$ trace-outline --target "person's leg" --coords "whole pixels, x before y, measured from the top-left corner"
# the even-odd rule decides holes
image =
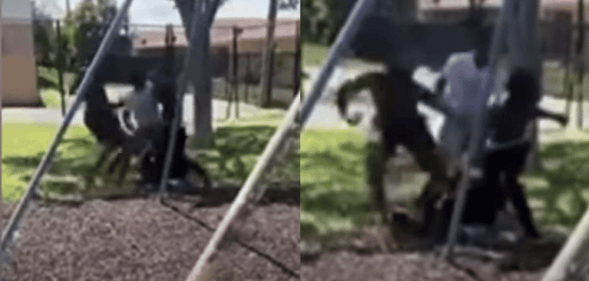
[[[381,214],[381,222],[386,224],[389,222],[388,215],[388,211],[386,205],[386,194],[384,188],[383,176],[384,176],[386,169],[386,162],[389,157],[387,154],[383,153],[384,149],[383,148],[384,144],[379,144],[375,142],[370,142],[366,144],[366,161],[365,159],[367,178],[367,182],[370,189],[372,201],[375,205],[370,207],[372,211],[374,207]]]
[[[109,142],[104,142],[100,143],[99,141],[99,157],[95,165],[96,169],[100,169],[107,159],[110,154],[112,153],[116,146]]]
[[[445,195],[452,196],[453,189],[450,184],[448,173],[446,156],[442,147],[438,147],[427,130],[423,119],[419,118],[407,119],[412,121],[406,123],[405,128],[412,128],[401,131],[403,143],[412,153],[416,161],[422,169],[430,174],[430,183],[424,189],[418,201],[422,204],[426,202],[433,202]]]
[[[504,168],[506,187],[506,192],[509,199],[513,204],[516,210],[518,218],[525,230],[526,236],[534,238],[541,237],[534,225],[530,209],[526,199],[523,186],[518,181],[518,176],[523,170],[525,166],[528,153],[531,147],[530,142],[522,145],[515,147],[508,152],[509,156],[503,157],[506,161]]]
[[[523,226],[527,237],[537,238],[541,236],[540,235],[535,226],[533,222],[532,215],[526,200],[522,185],[517,182],[517,177],[511,175],[506,176],[507,184],[507,192],[510,199],[514,205],[519,221]]]

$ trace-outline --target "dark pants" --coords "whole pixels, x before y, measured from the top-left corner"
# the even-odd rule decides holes
[[[491,153],[486,157],[486,169],[487,175],[486,188],[489,195],[487,198],[489,211],[493,211],[493,216],[488,215],[494,220],[496,212],[504,207],[507,199],[511,200],[517,212],[518,219],[526,231],[526,235],[533,237],[538,237],[538,233],[533,223],[531,213],[524,194],[523,187],[518,181],[518,176],[523,171],[528,153],[531,147],[530,142],[508,149]],[[485,202],[485,196],[476,202],[472,204]]]
[[[152,148],[148,154],[142,160],[142,174],[145,182],[159,184],[163,175],[162,174],[166,156],[166,152],[168,148],[171,126],[165,125],[161,126],[146,128],[137,134],[151,136],[152,144]],[[193,170],[198,174],[204,178],[206,186],[210,184],[206,171],[197,163],[187,158],[184,152],[187,138],[185,128],[180,127],[177,134],[175,148],[173,152],[169,178],[183,178],[188,174],[189,170]]]
[[[382,135],[382,146],[374,143],[368,143],[367,148],[366,168],[368,175],[368,183],[372,191],[372,196],[377,208],[381,213],[382,219],[385,223],[388,219],[388,213],[383,182],[383,177],[385,173],[385,165],[388,159],[395,156],[395,150],[397,145],[401,144],[409,149],[420,166],[424,171],[429,172],[433,183],[427,186],[420,198],[425,203],[433,200],[438,195],[436,189],[441,190],[448,186],[446,174],[446,166],[440,154],[437,153],[436,146],[426,127],[423,119],[417,116],[413,118],[407,118],[402,120],[396,119],[388,123]]]

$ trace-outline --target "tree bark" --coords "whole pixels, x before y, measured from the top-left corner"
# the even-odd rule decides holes
[[[262,72],[260,84],[260,89],[261,107],[269,107],[271,100],[271,90],[269,86],[272,74],[271,71],[271,55],[273,51],[273,46],[275,26],[277,10],[277,0],[270,0],[269,15],[268,13],[267,32],[266,43],[263,60],[262,67]]]
[[[189,47],[194,49],[193,58],[184,58],[193,60],[193,64],[190,65],[188,69],[184,70],[187,77],[194,89],[194,129],[195,133],[190,142],[196,146],[204,148],[211,146],[213,142],[212,121],[212,104],[211,79],[210,72],[207,71],[209,64],[209,54],[210,28],[219,5],[219,0],[203,0],[189,1],[175,0],[176,4],[179,9],[180,14],[185,30],[186,37],[190,39],[190,20],[193,12],[199,12],[198,36],[195,38],[201,39],[190,43]]]

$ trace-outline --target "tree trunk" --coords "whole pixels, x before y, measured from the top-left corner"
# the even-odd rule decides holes
[[[269,87],[269,82],[272,76],[271,69],[271,53],[273,49],[274,34],[276,18],[277,10],[277,0],[270,0],[269,15],[268,13],[267,32],[266,43],[262,65],[262,72],[260,84],[260,98],[261,106],[266,107],[270,106],[271,96],[271,90]]]
[[[218,7],[219,0],[207,0],[187,1],[175,0],[176,4],[179,9],[180,14],[185,30],[186,37],[190,39],[191,30],[190,30],[192,14],[196,9],[201,10],[199,19],[197,42],[189,42],[189,47],[194,49],[193,58],[184,58],[187,59],[193,59],[193,63],[188,68],[184,70],[187,77],[194,89],[194,129],[195,133],[190,142],[190,143],[203,148],[211,146],[213,142],[212,125],[212,109],[211,76],[208,70],[209,62],[209,54],[210,28]],[[206,8],[202,11],[203,4],[206,4]]]
[[[198,44],[195,46],[196,50],[197,60],[195,60],[194,71],[192,72],[196,77],[190,80],[195,81],[194,88],[194,98],[195,118],[194,122],[195,130],[195,135],[191,143],[202,148],[210,147],[213,143],[212,124],[212,89],[210,72],[208,71],[209,61],[209,56],[208,56],[210,36],[209,27],[202,25],[199,34],[202,39],[194,43]]]

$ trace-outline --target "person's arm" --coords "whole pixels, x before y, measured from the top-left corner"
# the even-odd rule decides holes
[[[440,111],[446,116],[450,116],[454,115],[454,109],[449,106],[442,97],[433,95],[425,95],[420,97],[420,98],[424,103],[425,104]]]
[[[567,116],[563,114],[553,113],[538,107],[536,107],[535,110],[535,116],[537,117],[551,119],[560,123],[562,127],[567,125],[569,120]]]
[[[447,116],[453,116],[454,112],[453,108],[449,106],[447,102],[443,99],[442,95],[443,89],[445,85],[445,79],[440,79],[436,86],[436,92],[434,93],[427,89],[423,87],[419,87],[418,99],[422,101],[427,105],[432,107],[440,111]]]
[[[349,99],[350,99],[357,95],[360,91],[364,89],[373,87],[374,83],[378,83],[380,81],[377,79],[381,79],[385,76],[381,73],[367,73],[361,75],[355,79],[347,81],[341,85],[336,94],[336,100],[339,112],[342,118],[347,118],[347,108]]]

